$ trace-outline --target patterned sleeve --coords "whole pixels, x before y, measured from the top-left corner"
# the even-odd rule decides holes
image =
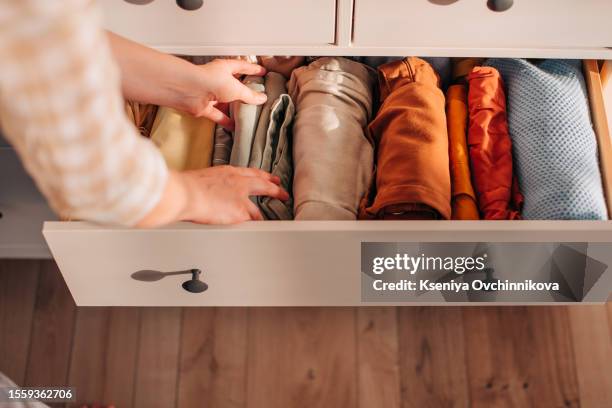
[[[26,168],[54,209],[62,216],[103,223],[133,225],[146,215],[160,200],[166,182],[168,170],[159,151],[150,141],[140,136],[125,115],[118,69],[114,61],[94,3],[86,0],[0,0],[0,124],[5,135],[19,154]]]

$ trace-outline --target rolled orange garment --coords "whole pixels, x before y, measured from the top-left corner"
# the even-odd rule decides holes
[[[451,219],[451,195],[448,144],[444,94],[439,87],[439,78],[428,62],[418,58],[410,57],[403,60],[391,62],[378,68],[381,106],[376,118],[369,124],[369,130],[377,146],[377,171],[375,182],[368,197],[361,202],[360,219]]]
[[[479,208],[482,218],[488,220],[521,219],[520,211],[523,203],[523,197],[519,190],[517,180],[513,172],[512,142],[509,134],[506,110],[506,100],[503,81],[498,71],[491,67],[475,67],[467,78],[469,85],[468,103],[469,117],[468,144],[472,177],[477,195]]]
[[[469,165],[469,161],[467,141],[467,122],[468,118],[467,97],[467,90],[465,85],[452,85],[447,89],[446,107],[449,141],[449,153],[452,197],[451,201],[452,207],[452,219],[457,220],[478,220],[479,216],[475,193],[472,185]]]

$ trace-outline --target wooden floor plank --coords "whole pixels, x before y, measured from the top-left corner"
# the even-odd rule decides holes
[[[355,330],[355,308],[255,308],[250,310],[249,323],[249,334],[247,408],[321,407],[350,408],[357,406],[357,372]]]
[[[17,384],[23,385],[25,377],[33,314],[36,296],[39,268],[39,262],[28,260],[0,260],[0,370]]]
[[[105,360],[106,353],[109,318],[109,308],[93,307],[95,308],[78,308],[76,316],[71,361],[69,373],[69,384],[76,389],[78,403],[93,403],[102,402],[105,380],[107,376]]]
[[[523,407],[527,406],[548,407],[580,407],[578,389],[568,317],[565,309],[560,307],[489,307],[487,308],[465,308],[464,313],[466,354],[472,407]]]
[[[141,312],[139,308],[122,307],[111,309],[109,320],[106,361],[106,369],[108,374],[105,380],[104,391],[102,401],[106,403],[111,403],[118,408],[133,406],[136,369],[136,363],[139,350],[140,316]]]
[[[607,325],[608,321],[606,307],[602,305],[578,305],[568,307],[577,373],[579,384],[581,407],[597,407],[612,406],[612,378],[610,369],[612,362],[612,339]]]
[[[77,389],[77,400],[80,404],[85,403],[111,403],[117,406],[128,407],[132,405],[136,357],[138,349],[139,315],[139,310],[132,308],[79,308],[77,313],[69,379],[69,384]]]
[[[397,313],[396,307],[366,307],[357,309],[357,342],[358,352],[357,356],[358,366],[358,399],[359,407],[366,408],[373,407],[400,408],[401,404],[398,344]]]
[[[402,400],[402,406],[419,408],[432,407],[452,407],[456,408],[469,406],[468,386],[465,366],[463,321],[460,308],[452,307],[412,307],[399,307],[399,346]]]
[[[243,408],[246,402],[247,326],[247,308],[189,308],[184,310],[182,326],[180,367],[179,371],[178,408],[220,407]]]
[[[180,332],[182,308],[146,308],[141,311],[141,322],[136,379],[135,385],[134,408],[168,408],[176,406],[176,391],[178,368],[178,361],[180,345]]]
[[[73,300],[57,267],[53,261],[42,261],[39,276],[39,281],[33,318],[30,350],[25,382],[26,386],[59,386],[67,384],[76,307]]]

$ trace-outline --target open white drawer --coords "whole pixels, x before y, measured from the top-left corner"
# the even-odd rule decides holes
[[[82,222],[46,222],[44,235],[73,296],[78,305],[145,305],[150,306],[199,305],[356,305],[361,303],[360,270],[361,242],[579,242],[606,243],[612,255],[612,221],[599,222],[589,221],[375,221],[335,222],[325,221],[279,222],[265,221],[225,227],[196,225],[184,223],[155,230],[134,230],[104,227]],[[609,210],[612,214],[612,140],[608,129],[598,68],[596,61],[585,61],[585,72],[591,100],[592,116],[599,142],[600,162]],[[185,291],[181,285],[190,275],[170,275],[152,283],[133,279],[132,274],[139,271],[175,272],[195,269],[203,270],[202,280],[210,286],[205,292],[196,294]]]
[[[200,9],[190,11],[180,8],[174,0],[143,1],[139,0],[99,0],[98,2],[104,13],[104,21],[106,28],[133,40],[160,49],[171,49],[175,51],[205,43],[210,46],[247,45],[306,45],[319,46],[333,43],[335,39],[336,0],[300,0],[296,1],[274,0],[204,0]]]

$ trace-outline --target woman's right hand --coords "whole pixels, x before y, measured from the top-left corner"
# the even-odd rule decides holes
[[[253,196],[268,196],[285,201],[289,198],[289,194],[279,186],[280,181],[278,177],[258,169],[227,166],[220,166],[182,172],[170,172],[166,187],[161,199],[157,206],[138,223],[138,227],[154,227],[178,221],[189,221],[205,224],[231,224],[251,220],[262,220],[263,218],[258,208],[248,197]]]

